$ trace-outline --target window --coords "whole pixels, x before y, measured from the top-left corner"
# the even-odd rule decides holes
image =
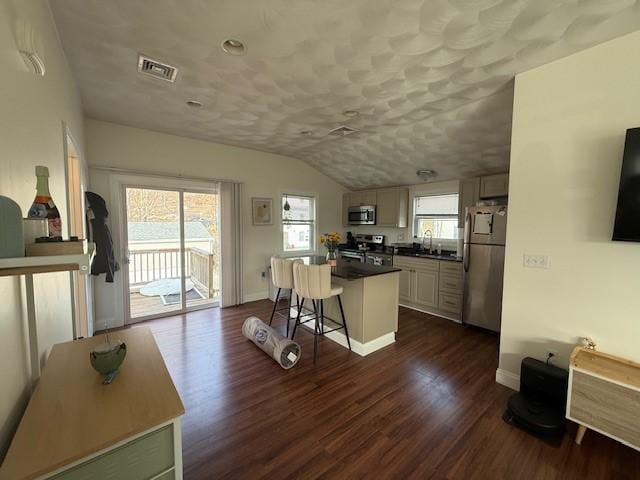
[[[283,194],[281,203],[283,234],[283,248],[284,252],[309,252],[315,250],[315,198],[306,196]]]
[[[430,231],[434,239],[449,239],[454,240],[458,238],[458,194],[449,194],[445,195],[416,196],[414,199],[414,236],[421,237],[427,236]]]

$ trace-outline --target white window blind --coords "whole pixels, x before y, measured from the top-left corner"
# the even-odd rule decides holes
[[[416,196],[414,200],[414,235],[421,238],[429,235],[429,231],[434,239],[448,239],[453,240],[458,238],[458,194],[441,195]]]

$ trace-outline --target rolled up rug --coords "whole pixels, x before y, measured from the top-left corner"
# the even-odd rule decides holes
[[[243,324],[242,330],[243,335],[276,361],[283,369],[289,369],[296,365],[299,360],[301,353],[301,348],[298,343],[285,337],[280,334],[257,317],[252,316],[247,318]]]

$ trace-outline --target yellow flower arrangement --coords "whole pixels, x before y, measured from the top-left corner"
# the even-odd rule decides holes
[[[334,252],[342,238],[340,234],[336,232],[330,232],[325,235],[320,235],[320,240],[321,244],[325,245],[325,246],[329,252]]]

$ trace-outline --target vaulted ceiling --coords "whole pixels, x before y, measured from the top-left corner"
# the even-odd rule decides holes
[[[88,116],[122,124],[292,156],[309,163],[349,188],[417,183],[416,169],[433,168],[443,180],[508,170],[514,75],[634,30],[640,27],[640,4],[635,0],[152,0],[50,0],[52,10]],[[179,67],[175,84],[138,74],[137,60],[139,52]],[[220,43],[229,38],[241,40],[248,49],[243,57],[223,53]],[[328,135],[330,130],[342,124],[361,130],[344,138]],[[202,102],[202,108],[187,107],[187,99]],[[358,117],[344,116],[345,110],[357,110]]]

